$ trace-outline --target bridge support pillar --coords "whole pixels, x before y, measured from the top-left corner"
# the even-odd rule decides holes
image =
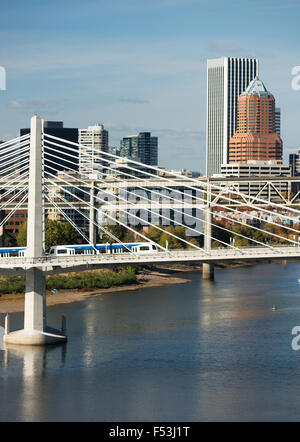
[[[36,266],[39,262],[40,258],[44,255],[44,224],[43,169],[43,151],[42,147],[43,125],[43,121],[39,116],[34,116],[31,120],[30,154],[29,175],[28,206],[27,239],[26,257],[28,262],[26,273],[25,305],[24,312],[24,329],[8,333],[4,337],[4,343],[18,345],[41,345],[65,342],[67,338],[58,331],[47,326],[46,323],[46,304],[45,275],[43,271]]]
[[[212,263],[203,263],[202,266],[202,279],[207,280],[214,280],[214,264]]]
[[[89,220],[90,218],[89,225],[89,239],[90,243],[95,244],[96,244],[96,237],[95,218],[95,211],[94,206],[95,200],[94,196],[95,192],[94,185],[94,181],[92,184],[91,182],[90,195],[90,199]]]
[[[205,219],[204,228],[204,248],[207,252],[211,251],[212,245],[212,214],[211,210],[210,197],[209,187],[208,185],[207,192],[207,205],[205,209],[205,216],[204,221]],[[212,263],[203,263],[202,266],[202,279],[207,280],[213,280],[214,278],[214,264]]]
[[[38,330],[42,332],[45,330],[46,326],[45,283],[45,277],[42,271],[36,268],[32,268],[26,271],[26,284],[25,299],[24,322],[24,329],[29,331],[34,330]]]

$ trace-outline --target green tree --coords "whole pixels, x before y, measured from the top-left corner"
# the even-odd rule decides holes
[[[174,230],[175,235],[176,235],[181,238],[185,240],[186,240],[186,228],[183,226],[176,226],[175,225]]]
[[[232,228],[233,231],[248,238],[244,238],[240,236],[236,235],[234,235],[235,242],[235,246],[239,247],[243,247],[250,246],[256,244],[250,239],[256,239],[255,234],[256,230],[251,227],[252,226],[244,225],[238,225]]]
[[[7,234],[4,237],[4,246],[7,247],[13,247],[15,242],[15,241],[12,237]]]
[[[168,248],[171,249],[181,249],[185,248],[186,244],[173,236],[168,233],[170,233],[179,237],[180,238],[185,239],[186,237],[185,232],[185,228],[180,226],[169,226],[164,230],[166,231],[162,232],[160,237],[159,244],[164,247],[166,247],[166,241],[168,241]]]
[[[188,238],[187,241],[192,244],[198,247],[200,247],[199,244],[199,243],[195,237],[190,237],[192,238]],[[193,245],[188,245],[187,248],[190,249],[196,250],[195,247],[191,246]]]
[[[153,226],[149,227],[148,231],[146,235],[148,238],[157,243],[161,242],[160,241],[161,236],[162,232],[158,229],[155,227],[151,227]],[[159,227],[161,227],[160,225]]]
[[[45,248],[47,253],[51,246],[59,245],[76,243],[78,235],[74,227],[70,224],[66,222],[60,222],[55,220],[51,220],[47,219],[45,223]],[[20,228],[17,237],[17,242],[18,246],[26,246],[27,242],[27,223],[23,223]]]
[[[125,242],[123,243],[128,243],[133,242],[135,241],[135,237],[133,232],[128,229],[124,229],[126,230],[123,241]]]
[[[267,237],[270,235],[267,235],[260,231],[261,230],[256,230],[253,235],[253,238],[257,241],[262,243],[266,243],[267,241]]]
[[[17,245],[21,247],[22,247],[26,246],[27,242],[27,221],[20,226],[17,236]]]
[[[105,227],[106,230],[120,240],[120,241],[125,242],[124,240],[128,229],[127,228],[119,224],[112,225],[108,224]],[[104,233],[101,239],[101,243],[109,243],[111,244],[116,242],[117,241],[108,234]]]
[[[214,238],[213,245],[215,247],[224,247],[224,244],[221,243],[224,243],[229,244],[230,242],[230,232],[229,232],[220,227],[223,227],[229,230],[230,230],[230,226],[223,222],[223,223],[219,221],[216,221],[214,226],[212,226],[212,237]]]

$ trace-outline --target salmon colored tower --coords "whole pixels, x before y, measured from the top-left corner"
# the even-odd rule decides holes
[[[229,163],[246,163],[250,160],[260,160],[264,161],[275,160],[281,164],[282,162],[282,140],[275,130],[275,101],[274,97],[266,88],[262,81],[256,77],[249,85],[245,92],[242,93],[238,99],[237,131],[229,142]]]

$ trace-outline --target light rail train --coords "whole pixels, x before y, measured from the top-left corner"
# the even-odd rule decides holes
[[[0,258],[13,257],[24,257],[25,255],[26,247],[3,247],[1,248],[0,249]]]
[[[96,244],[95,246],[89,245],[66,245],[54,246],[50,248],[49,254],[58,256],[61,255],[66,255],[70,256],[75,255],[90,255],[106,253],[107,254],[128,253],[132,252],[141,254],[148,253],[154,253],[158,251],[156,246],[150,243],[144,242],[142,243],[123,243],[125,244],[116,243]]]
[[[132,252],[141,254],[154,253],[158,252],[157,248],[154,244],[146,242],[142,242],[138,243],[126,243],[122,244],[118,243],[108,244],[110,243],[100,244],[96,244],[93,246],[88,244],[76,245],[60,245],[51,247],[48,255],[53,256],[60,256],[64,255],[67,256],[84,255],[107,254],[128,253]],[[0,258],[15,257],[25,257],[26,247],[4,247],[0,249]]]

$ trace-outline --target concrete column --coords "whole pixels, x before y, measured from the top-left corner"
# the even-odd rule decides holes
[[[44,244],[43,189],[43,176],[42,169],[43,165],[42,156],[42,143],[43,121],[40,117],[34,116],[31,120],[30,160],[29,181],[28,210],[27,237],[27,244],[26,257],[34,259],[44,256],[44,252],[43,248]],[[26,271],[25,311],[24,312],[24,330],[32,330],[45,331],[46,323],[45,277],[42,271],[32,268]]]
[[[212,263],[203,263],[202,266],[202,279],[207,280],[214,280],[214,264]]]
[[[29,345],[42,345],[66,342],[67,337],[59,331],[47,326],[46,321],[46,306],[45,275],[42,269],[34,266],[40,264],[39,259],[44,256],[44,206],[43,183],[44,176],[43,169],[43,148],[42,150],[43,121],[40,117],[34,116],[31,120],[30,155],[29,176],[28,211],[27,243],[26,254],[28,265],[26,272],[25,305],[24,312],[24,329],[9,333],[4,338],[6,344]]]
[[[211,207],[208,205],[205,209],[204,218],[205,222],[204,231],[204,248],[206,251],[210,251],[212,248],[212,220]]]
[[[95,208],[94,210],[95,201],[94,194],[95,196],[94,182],[91,183],[90,194],[90,205],[93,206],[89,208],[89,217],[90,221],[89,226],[89,239],[90,243],[95,244],[96,244],[96,238],[95,219]]]
[[[46,310],[45,287],[45,277],[42,271],[36,268],[32,268],[26,271],[26,283],[25,304],[24,325],[24,329],[29,331],[32,330],[37,330],[43,332],[46,328]]]
[[[291,181],[288,181],[288,194],[287,199],[289,203],[292,197],[292,190],[291,183],[292,185]]]
[[[30,156],[29,183],[28,206],[27,240],[27,245],[26,258],[35,258],[42,257],[44,253],[43,247],[44,237],[44,227],[43,210],[44,206],[43,201],[43,176],[42,169],[43,165],[42,156],[42,141],[43,121],[39,116],[34,116],[31,120]]]
[[[211,197],[209,189],[209,185],[207,188],[207,204],[205,209],[204,218],[205,222],[204,225],[204,249],[209,252],[211,251],[212,247],[212,224],[211,201]],[[202,263],[202,278],[206,280],[214,280],[214,263]]]

